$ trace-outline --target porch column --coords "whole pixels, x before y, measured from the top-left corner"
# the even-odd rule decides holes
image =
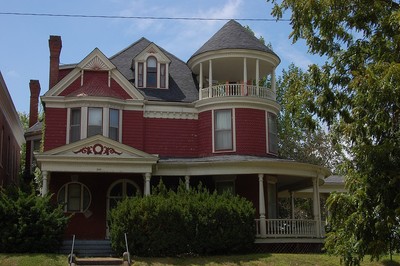
[[[274,94],[275,94],[275,99],[276,97],[276,83],[275,70],[275,66],[272,70],[271,77],[271,88]]]
[[[259,73],[259,59],[256,59],[256,94],[258,97],[259,93],[259,80],[260,82]]]
[[[266,237],[266,226],[265,207],[264,186],[263,181],[264,175],[265,174],[258,174],[259,182],[259,204],[260,222],[260,233],[261,237]]]
[[[245,95],[248,95],[247,80],[247,59],[245,56],[244,60],[243,64],[244,62],[243,70],[244,90]]]
[[[200,64],[199,68],[200,66],[199,81],[199,98],[201,101],[202,97],[203,81],[203,66],[201,62]]]
[[[187,175],[185,177],[185,184],[186,190],[189,190],[190,188],[190,177],[191,176]]]
[[[321,237],[321,224],[320,205],[318,177],[314,177],[313,180],[313,211],[314,219],[316,222],[316,235],[317,237]]]
[[[146,196],[150,195],[150,187],[151,173],[145,173],[145,177],[144,180],[145,178],[144,191],[144,195]]]
[[[212,73],[212,61],[210,58],[209,63],[209,92],[208,90],[209,94],[209,98],[213,97],[212,96],[212,78],[213,80]]]
[[[42,171],[42,196],[45,196],[48,192],[49,183],[48,182],[48,171]]]

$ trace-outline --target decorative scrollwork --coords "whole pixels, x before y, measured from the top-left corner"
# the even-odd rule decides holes
[[[98,143],[91,146],[82,147],[82,148],[77,151],[74,151],[75,155],[76,154],[80,153],[89,155],[91,154],[98,155],[113,155],[111,154],[121,155],[122,153],[115,150],[114,148],[108,147]]]

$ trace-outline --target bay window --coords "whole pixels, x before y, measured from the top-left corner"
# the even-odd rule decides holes
[[[88,120],[87,137],[90,137],[98,134],[102,135],[103,119],[102,108],[98,108],[90,107],[88,109]]]
[[[109,138],[114,140],[119,141],[119,110],[115,109],[110,109],[109,112]]]
[[[81,109],[79,108],[73,108],[75,109],[71,109],[70,122],[70,142],[74,142],[80,140],[81,136]]]

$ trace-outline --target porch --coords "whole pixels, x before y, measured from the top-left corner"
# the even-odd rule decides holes
[[[265,219],[265,226],[266,230],[265,233],[261,231],[261,227],[262,227],[260,219],[255,219],[256,227],[256,238],[261,239],[270,239],[283,238],[287,239],[292,238],[308,238],[310,239],[315,238],[319,239],[324,237],[325,233],[324,226],[323,222],[320,223],[316,220],[292,219]]]

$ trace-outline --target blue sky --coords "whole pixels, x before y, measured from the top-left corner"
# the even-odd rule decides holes
[[[122,50],[142,37],[146,38],[167,50],[182,60],[186,62],[192,54],[226,23],[226,21],[152,20],[125,19],[76,18],[60,17],[0,15],[0,68],[17,110],[23,112],[29,112],[29,79],[39,79],[41,86],[41,95],[45,93],[48,89],[49,56],[48,39],[50,35],[61,35],[63,44],[60,60],[62,64],[76,63],[80,61],[97,46],[108,58]],[[270,14],[272,5],[263,0],[221,0],[217,1],[205,0],[169,0],[70,0],[66,1],[44,0],[36,1],[26,0],[3,1],[1,12],[68,14],[118,16],[192,17],[227,19],[252,18],[273,18]],[[291,31],[289,22],[261,21],[237,21],[245,26],[251,26],[257,37],[263,36],[267,43],[271,43],[274,51],[279,55],[282,61],[277,71],[278,76],[291,62],[305,69],[310,63],[320,63],[321,59],[307,53],[307,48],[302,41],[292,45],[292,41],[288,37]]]

